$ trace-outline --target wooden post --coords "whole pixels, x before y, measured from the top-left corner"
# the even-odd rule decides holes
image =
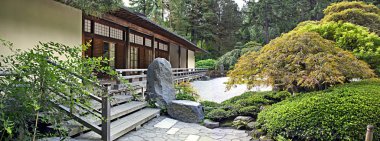
[[[111,141],[110,130],[110,101],[108,92],[110,85],[111,84],[104,84],[104,95],[102,97],[102,126],[101,124],[102,130],[102,140],[105,141]]]
[[[366,137],[365,141],[373,141],[373,137],[374,127],[375,126],[369,125],[367,127]]]

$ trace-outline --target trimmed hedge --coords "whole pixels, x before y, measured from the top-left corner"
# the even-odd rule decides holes
[[[270,135],[274,137],[281,136],[295,140],[364,140],[367,125],[370,124],[380,127],[380,79],[372,79],[359,82],[351,83],[334,87],[324,91],[313,92],[294,97],[273,105],[269,108],[259,113],[257,122],[259,122],[262,128]]]
[[[213,69],[215,68],[216,60],[212,59],[208,59],[204,60],[200,60],[196,62],[195,66],[198,68],[202,68]]]
[[[238,116],[251,116],[256,119],[258,113],[260,110],[261,106],[264,106],[279,102],[291,96],[292,95],[288,92],[274,92],[270,91],[272,92],[247,92],[239,96],[236,96],[230,99],[225,101],[220,104],[212,102],[202,102],[202,105],[205,107],[206,117],[207,118],[214,120],[221,120],[234,118]]]

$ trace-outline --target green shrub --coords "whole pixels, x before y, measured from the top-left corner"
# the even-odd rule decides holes
[[[370,124],[380,128],[380,79],[373,79],[359,82],[355,82],[334,87],[324,91],[314,92],[309,93],[294,97],[273,105],[269,108],[259,113],[257,122],[261,123],[262,129],[266,130],[268,134],[274,137],[279,136],[296,140],[319,140],[323,141],[338,140],[364,140],[366,126]]]
[[[189,82],[182,82],[180,83],[175,85],[176,93],[177,91],[176,98],[178,100],[184,100],[197,101],[199,96],[195,90],[191,85]]]
[[[258,112],[259,112],[259,108],[256,106],[246,106],[248,107],[243,107],[239,109],[238,114],[242,116],[249,116],[256,117]]]
[[[280,92],[273,93],[266,95],[264,95],[264,98],[267,99],[271,100],[275,102],[279,102],[284,100],[290,97],[291,95],[292,94],[286,91],[282,91]]]
[[[294,92],[302,92],[318,90],[322,90],[334,85],[347,82],[353,78],[370,78],[375,77],[373,70],[371,70],[367,63],[357,59],[352,53],[336,47],[334,42],[322,38],[319,34],[312,32],[292,31],[281,36],[273,40],[262,48],[259,52],[251,52],[241,57],[233,69],[228,74],[229,78],[227,85],[228,89],[237,84],[247,84],[248,88],[261,85],[269,85],[278,89]]]
[[[213,108],[221,106],[219,105],[221,104],[211,101],[203,101],[201,102],[200,102],[203,107],[212,107]]]
[[[367,12],[372,13],[380,14],[380,9],[374,5],[370,4],[366,4],[365,2],[353,1],[351,2],[345,1],[337,3],[333,3],[329,6],[323,11],[325,15],[328,15],[336,13],[349,9],[360,9]]]
[[[212,59],[208,59],[204,60],[200,60],[196,62],[196,66],[197,68],[201,68],[214,69],[215,67],[216,60]]]
[[[206,114],[206,118],[208,118],[213,120],[217,120],[226,119],[224,118],[229,117],[229,113],[225,110],[220,108],[213,110]]]
[[[216,116],[210,116],[210,119],[217,120],[227,119],[231,119],[242,115],[247,116],[251,116],[254,118],[256,118],[259,111],[260,107],[278,102],[290,96],[290,92],[276,92],[270,91],[268,92],[246,92],[239,96],[236,96],[225,101],[224,100],[221,104],[208,102],[204,105],[212,105],[208,107],[214,107],[212,108],[205,108],[205,111],[207,115],[210,113],[215,114],[215,110],[217,114],[218,113],[220,112],[220,109],[225,110],[224,117],[213,118]]]
[[[185,100],[196,101],[196,100],[192,95],[180,93],[178,94],[176,94],[176,99],[179,100]]]
[[[377,34],[370,32],[367,28],[350,23],[336,22],[318,23],[306,22],[300,24],[295,30],[302,31],[307,31],[316,32],[324,38],[336,42],[336,45],[341,48],[346,50],[353,51],[355,55],[358,59],[366,61],[371,67],[371,69],[378,70],[380,69],[380,38]],[[376,73],[380,75],[380,71],[375,71]]]
[[[23,51],[13,48],[12,43],[0,39],[0,50],[5,50],[10,49],[9,56],[0,56],[0,69],[6,68],[12,74],[0,78],[0,140],[32,140],[51,136],[59,132],[61,136],[66,136],[66,130],[62,128],[62,122],[67,117],[63,112],[59,112],[52,102],[69,107],[75,102],[81,102],[81,105],[87,108],[91,106],[88,95],[91,93],[98,94],[93,86],[84,84],[90,82],[98,83],[96,75],[91,75],[95,72],[107,74],[112,78],[117,76],[117,73],[108,66],[101,65],[108,63],[110,59],[104,58],[86,58],[79,55],[86,46],[82,46],[72,47],[57,43],[52,42],[44,43],[41,42],[35,46],[23,46],[30,49]],[[53,125],[54,130],[52,134],[40,131],[46,125]],[[76,76],[71,74],[76,74],[81,76],[81,82]],[[46,60],[53,62],[60,65],[54,65]],[[66,100],[65,97],[71,97]],[[58,93],[63,96],[55,94]]]
[[[366,27],[371,31],[377,33],[375,34],[380,35],[380,9],[377,7],[373,5],[367,4],[363,2],[339,2],[341,3],[336,3],[331,5],[325,9],[324,13],[326,14],[324,18],[320,21],[324,22],[328,22],[332,21],[339,22],[339,21],[348,22]]]
[[[228,70],[233,68],[233,67],[241,56],[247,53],[254,51],[259,51],[262,47],[262,45],[256,42],[253,41],[246,43],[244,46],[237,48],[231,51],[226,53],[222,56],[216,61],[216,66],[218,66],[223,65],[225,69],[227,69]]]

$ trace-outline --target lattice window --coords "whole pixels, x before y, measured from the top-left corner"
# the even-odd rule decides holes
[[[152,40],[147,38],[145,38],[145,46],[149,47],[153,47],[152,46],[151,43],[152,45]]]
[[[91,21],[86,19],[85,18],[84,25],[84,31],[87,32],[91,32]]]
[[[145,38],[141,37],[143,36],[135,35],[135,42],[136,44],[143,45],[143,39]]]
[[[130,32],[129,37],[130,43],[135,43],[135,35],[131,33]]]
[[[156,42],[155,40],[154,46],[155,50],[157,48],[158,44],[157,40]]]
[[[101,24],[95,22],[95,23],[94,27],[95,25],[94,32],[94,33],[100,35],[104,36],[109,37],[109,26],[108,26]]]
[[[160,43],[159,42],[159,47],[157,47],[161,50],[163,50],[163,48],[164,44]]]
[[[110,31],[110,37],[113,38],[121,40],[123,40],[123,31],[119,29],[113,28],[111,26]]]
[[[168,51],[168,45],[164,44],[163,47],[163,49],[161,50]]]

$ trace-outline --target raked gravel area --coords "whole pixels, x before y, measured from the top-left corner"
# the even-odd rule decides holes
[[[206,81],[197,81],[191,82],[192,86],[196,89],[199,95],[201,100],[205,100],[217,102],[219,103],[226,100],[239,95],[243,94],[244,92],[251,91],[268,91],[272,90],[272,88],[267,86],[258,86],[248,90],[246,85],[238,85],[237,87],[233,87],[230,91],[226,91],[226,84],[223,84],[228,81],[228,77],[219,77],[221,78],[216,78]]]

